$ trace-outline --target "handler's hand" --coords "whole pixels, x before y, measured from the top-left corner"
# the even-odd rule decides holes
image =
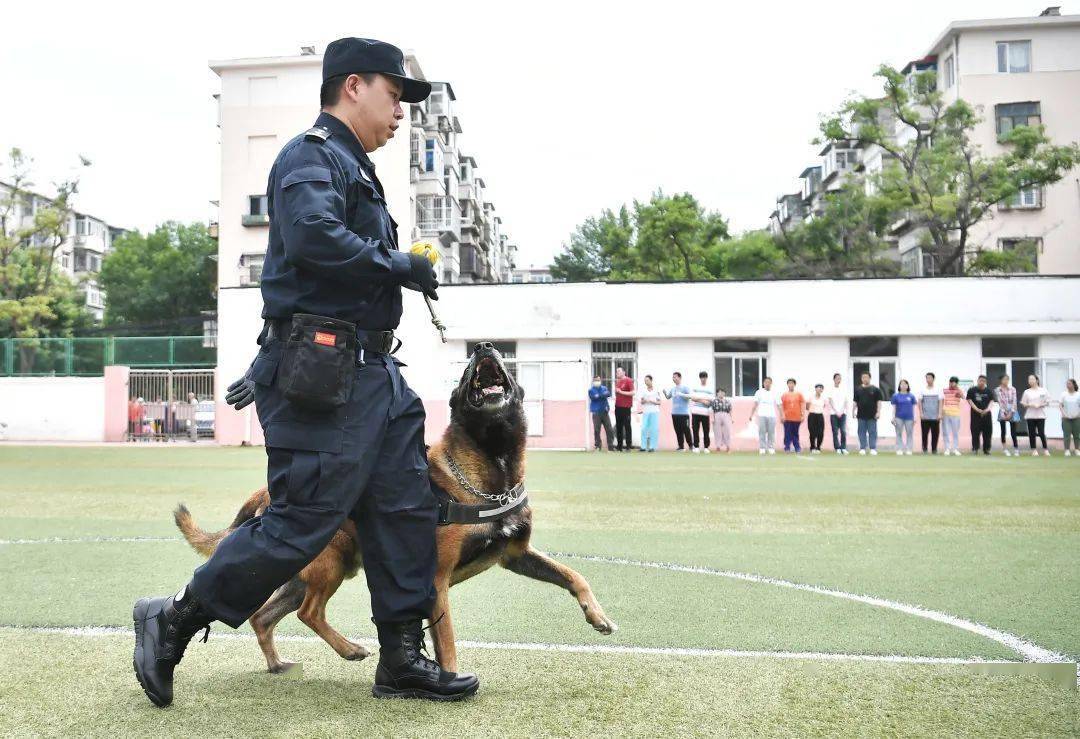
[[[228,405],[234,406],[235,410],[240,410],[251,404],[255,398],[255,384],[246,373],[244,376],[228,386],[226,397],[226,401]]]
[[[404,283],[405,288],[422,292],[433,300],[439,300],[436,291],[440,285],[433,266],[424,254],[408,254],[411,264],[410,280]]]

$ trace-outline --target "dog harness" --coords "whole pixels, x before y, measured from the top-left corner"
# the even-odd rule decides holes
[[[458,482],[469,492],[490,502],[482,504],[466,504],[458,502],[432,479],[430,487],[440,502],[438,525],[459,524],[481,524],[496,521],[521,509],[528,504],[527,492],[523,481],[503,493],[491,494],[480,490],[471,484],[453,459],[448,454],[444,458]]]

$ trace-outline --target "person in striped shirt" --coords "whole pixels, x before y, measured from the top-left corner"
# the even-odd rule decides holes
[[[1019,456],[1017,436],[1017,425],[1020,419],[1018,411],[1016,389],[1010,385],[1010,376],[1004,373],[999,379],[999,385],[994,392],[995,400],[998,405],[998,418],[1002,445],[1005,456]],[[1011,454],[1006,439],[1006,432],[1007,426],[1011,432],[1012,448]]]

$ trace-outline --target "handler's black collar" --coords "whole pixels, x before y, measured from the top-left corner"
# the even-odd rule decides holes
[[[330,113],[321,111],[314,125],[324,127],[331,131],[343,143],[365,168],[368,173],[374,171],[375,167],[360,141],[349,127],[342,121]]]
[[[519,510],[528,504],[528,498],[523,481],[511,489],[512,499],[504,504],[495,503],[474,505],[461,503],[452,498],[446,491],[433,480],[430,481],[431,489],[440,502],[438,525],[459,524],[480,524],[494,522]]]

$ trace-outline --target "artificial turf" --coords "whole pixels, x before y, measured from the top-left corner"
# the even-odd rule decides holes
[[[462,650],[462,665],[481,673],[482,693],[465,707],[389,706],[368,701],[372,666],[343,662],[321,643],[283,642],[282,654],[306,662],[304,680],[287,682],[259,673],[262,658],[253,642],[221,639],[188,650],[177,706],[161,713],[142,705],[122,637],[52,634],[0,630],[0,703],[0,733],[50,733],[137,733],[163,729],[186,734],[437,734],[880,733],[1066,734],[1080,730],[1078,693],[1027,677],[981,677],[948,666],[623,654],[618,655]],[[1074,658],[1080,653],[1080,574],[1074,560],[1080,541],[1080,459],[812,456],[530,453],[528,471],[537,547],[571,555],[605,555],[740,571],[878,596],[944,611],[1014,633]],[[200,559],[177,538],[169,511],[182,499],[207,529],[226,524],[244,497],[264,480],[263,453],[259,449],[2,447],[0,451],[0,540],[82,540],[0,544],[0,624],[15,626],[129,626],[131,602],[140,595],[168,592],[184,582]],[[568,558],[563,560],[584,574],[620,631],[606,638],[590,630],[568,593],[496,569],[454,588],[451,596],[458,638],[486,642],[532,642],[1005,659],[1017,656],[996,642],[948,626],[859,603],[723,578]],[[349,635],[372,636],[363,577],[348,582],[330,603],[329,620]],[[279,629],[285,635],[311,633],[290,616]],[[172,538],[168,541],[94,541],[94,537]],[[69,708],[58,715],[52,699],[70,693]]]

